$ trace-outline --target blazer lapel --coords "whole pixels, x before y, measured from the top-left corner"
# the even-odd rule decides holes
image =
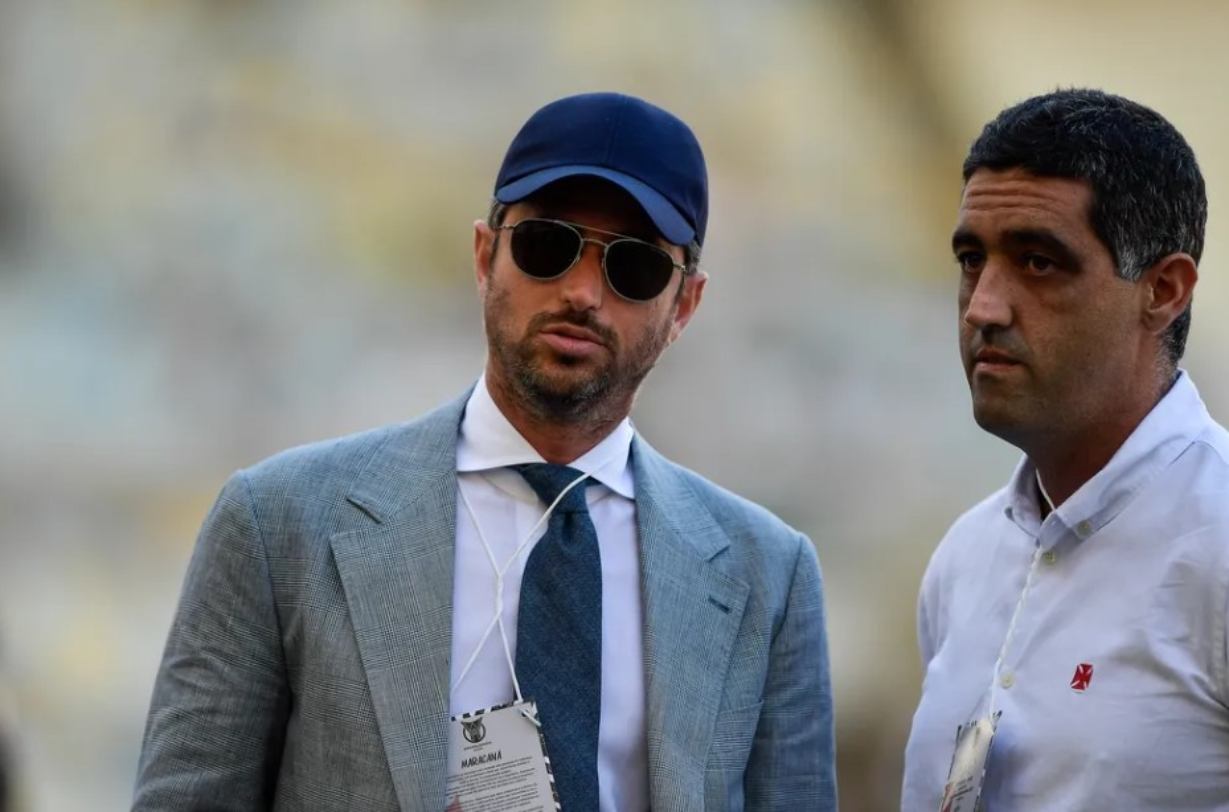
[[[642,586],[645,609],[645,655],[651,807],[658,811],[703,809],[705,764],[729,666],[731,652],[749,592],[749,585],[726,574],[715,560],[730,546],[727,537],[678,471],[637,436],[633,448]]]
[[[413,424],[387,442],[358,477],[348,499],[375,521],[366,527],[336,534],[331,540],[394,785],[403,811],[436,812],[444,807],[448,721],[456,494],[455,447],[465,397]]]

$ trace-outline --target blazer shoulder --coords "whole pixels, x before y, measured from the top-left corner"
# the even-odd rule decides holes
[[[464,397],[417,419],[296,447],[278,453],[235,473],[227,487],[244,490],[260,525],[267,527],[311,527],[319,530],[338,529],[359,518],[353,511],[360,511],[374,518],[391,514],[407,492],[423,483],[455,471],[456,436],[465,401]]]
[[[296,486],[317,487],[322,484],[339,481],[352,482],[375,464],[387,458],[430,465],[449,463],[455,459],[455,437],[468,394],[415,419],[302,445],[281,451],[237,472],[256,489],[283,489]]]
[[[642,469],[651,472],[654,483],[669,482],[689,495],[702,506],[733,543],[752,546],[765,550],[772,550],[792,556],[797,554],[800,542],[810,546],[804,535],[764,507],[719,485],[690,469],[666,458],[642,440],[637,441],[637,452],[642,458]]]
[[[413,430],[414,422],[405,422],[366,430],[347,435],[316,441],[283,450],[238,471],[237,475],[248,482],[254,490],[264,491],[340,479],[351,481],[366,468],[372,458],[397,437]]]

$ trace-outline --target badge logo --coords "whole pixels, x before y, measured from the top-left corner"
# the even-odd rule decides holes
[[[1083,692],[1088,688],[1092,679],[1094,669],[1092,664],[1086,663],[1082,663],[1076,666],[1075,671],[1070,686],[1073,690]]]
[[[472,720],[462,720],[463,734],[464,739],[472,744],[477,744],[485,740],[486,732],[483,721],[480,717]]]

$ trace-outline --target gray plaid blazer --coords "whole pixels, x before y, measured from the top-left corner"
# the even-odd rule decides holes
[[[157,677],[145,733],[133,809],[145,810],[393,810],[439,812],[444,808],[456,499],[455,448],[465,397],[413,422],[284,452],[230,478],[202,527]],[[637,437],[632,446],[643,588],[648,750],[652,808],[658,812],[693,810],[835,810],[832,711],[819,568],[811,543],[769,513],[665,459]]]

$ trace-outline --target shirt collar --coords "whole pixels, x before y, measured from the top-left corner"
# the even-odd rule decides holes
[[[1051,514],[1067,530],[1082,541],[1107,524],[1182,453],[1208,425],[1211,419],[1189,375],[1180,369],[1176,382],[1131,434],[1106,465]],[[1031,535],[1038,535],[1041,525],[1034,463],[1025,456],[1017,466],[1008,488],[1007,517]],[[1043,534],[1040,540],[1045,548],[1057,543],[1060,537]]]
[[[519,464],[544,462],[543,458],[511,424],[492,398],[484,374],[475,387],[467,403],[461,424],[456,456],[458,473],[485,471]],[[635,499],[634,479],[629,460],[631,443],[635,433],[629,418],[624,418],[600,443],[567,465],[591,476],[595,480],[626,499]]]

